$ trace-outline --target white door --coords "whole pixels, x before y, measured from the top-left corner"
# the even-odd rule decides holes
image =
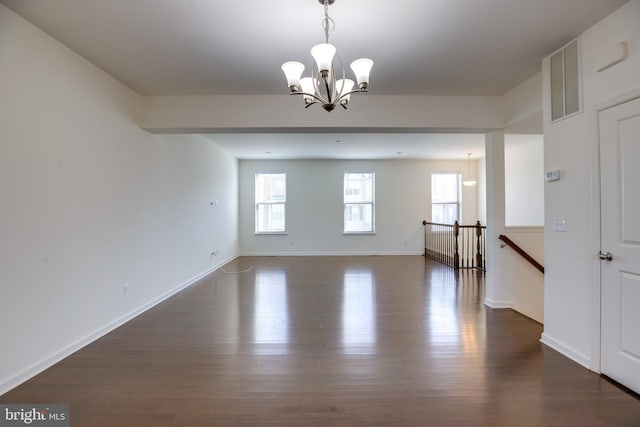
[[[602,373],[640,394],[640,98],[600,112],[601,198],[601,280],[602,329],[601,342],[601,369]]]

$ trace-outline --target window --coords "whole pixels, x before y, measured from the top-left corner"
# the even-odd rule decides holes
[[[255,176],[255,188],[256,218],[255,233],[282,233],[286,232],[285,223],[286,185],[286,174],[282,173],[257,173]]]
[[[452,224],[456,221],[460,221],[460,174],[450,173],[438,173],[432,175],[432,222],[446,224]]]
[[[344,233],[374,233],[374,173],[344,173]]]

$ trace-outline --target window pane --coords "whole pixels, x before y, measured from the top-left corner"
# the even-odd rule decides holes
[[[344,232],[374,232],[374,188],[375,175],[372,173],[345,173],[343,193],[344,197]]]
[[[451,224],[458,220],[458,205],[456,204],[445,204],[444,203],[443,208],[444,223]]]
[[[257,204],[257,226],[256,228],[258,232],[285,232],[285,204]]]
[[[373,187],[374,173],[345,173],[344,178],[344,203],[350,203],[373,202]]]
[[[432,203],[439,203],[458,202],[459,186],[459,174],[432,174]]]
[[[286,174],[256,174],[256,203],[273,202],[282,202],[286,201]]]
[[[282,232],[286,231],[285,226],[286,179],[286,174],[282,173],[257,173],[255,177],[256,224],[256,233]]]
[[[440,204],[432,204],[432,222],[439,223],[445,223],[444,218],[444,205]]]
[[[452,224],[456,221],[459,221],[460,201],[460,174],[450,173],[445,173],[441,174],[432,174],[432,222],[447,224]]]
[[[344,217],[344,225],[345,232],[373,232],[373,204],[345,204]]]

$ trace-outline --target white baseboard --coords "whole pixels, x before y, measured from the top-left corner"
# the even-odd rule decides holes
[[[275,252],[271,251],[269,252],[242,252],[239,256],[265,256],[269,257],[276,256],[424,256],[423,252],[419,251],[392,251],[352,252],[307,252]]]
[[[511,309],[515,306],[515,302],[513,301],[496,301],[492,299],[488,298],[485,298],[484,303],[487,306],[493,309]]]
[[[590,358],[586,355],[577,351],[544,333],[543,333],[541,337],[540,342],[558,352],[577,363],[590,370],[591,370],[591,362]]]
[[[0,382],[0,396],[4,394],[69,356],[84,347],[119,327],[148,310],[166,300],[177,293],[187,288],[226,264],[237,258],[237,255],[228,258],[203,272],[198,274],[139,307],[120,317],[112,322],[63,348],[33,364],[15,375]]]

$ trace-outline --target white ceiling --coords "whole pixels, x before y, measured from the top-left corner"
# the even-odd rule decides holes
[[[139,93],[144,95],[237,94],[285,94],[287,90],[280,66],[284,61],[296,59],[311,65],[310,46],[323,41],[321,24],[323,8],[317,0],[0,0],[6,5]],[[626,2],[622,0],[336,0],[329,10],[337,26],[330,38],[345,63],[364,55],[375,60],[370,89],[370,94],[473,95],[502,95],[540,70],[541,59]]]
[[[321,4],[316,0],[0,0],[4,4],[140,94],[149,95],[284,94],[289,92],[279,65],[288,60],[299,60],[310,66],[309,47],[323,41]],[[502,95],[540,70],[541,59],[622,5],[628,0],[336,0],[329,10],[337,25],[330,39],[346,64],[358,57],[366,56],[375,60],[369,92],[376,95]],[[397,151],[418,157],[443,155],[420,150],[432,144],[442,149],[455,146],[449,134],[442,140],[434,135],[347,135],[299,135],[284,135],[216,135],[214,139],[239,155],[258,158],[266,151],[279,152],[290,158],[315,156],[329,158],[339,151],[349,156],[382,156],[397,156]],[[457,142],[456,158],[472,150],[474,136],[469,141]],[[323,151],[325,137],[333,142],[329,151]],[[335,138],[346,142],[335,148]],[[276,148],[269,150],[263,147],[269,143]],[[358,146],[361,151],[356,153],[349,151]]]

